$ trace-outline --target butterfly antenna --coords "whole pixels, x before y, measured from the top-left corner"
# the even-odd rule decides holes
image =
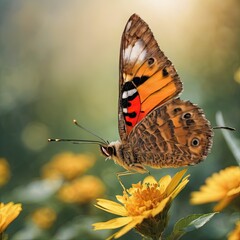
[[[104,139],[94,133],[88,129],[87,129],[78,123],[77,120],[74,119],[73,122],[75,125],[89,133],[94,136],[101,140],[103,143],[108,144],[108,142],[104,140]]]
[[[89,140],[73,139],[65,139],[55,138],[57,139],[52,138],[48,139],[48,142],[71,142],[75,144],[91,144],[104,145],[108,145],[109,143],[102,138],[92,132],[84,127],[82,125],[78,124],[77,120],[74,119],[73,122],[76,126],[84,130],[94,136],[98,138],[99,140]],[[99,141],[100,139],[102,141]]]
[[[48,138],[48,142],[70,142],[76,144],[91,144],[104,145],[107,143],[95,140],[88,140],[72,139],[54,139],[50,138],[49,140]]]
[[[232,131],[235,131],[236,129],[231,127],[221,126],[215,126],[217,127],[213,127],[213,129],[224,129]]]

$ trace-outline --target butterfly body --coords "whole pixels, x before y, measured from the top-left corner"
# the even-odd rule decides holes
[[[105,146],[100,146],[103,154],[125,168],[129,171],[146,172],[145,166],[150,166],[154,168],[173,167],[192,165],[196,164],[205,159],[211,147],[213,133],[209,122],[205,117],[202,109],[188,101],[184,101],[178,98],[182,90],[182,83],[173,65],[160,49],[148,25],[137,15],[133,14],[127,23],[122,36],[120,54],[119,106],[119,134],[121,140]]]

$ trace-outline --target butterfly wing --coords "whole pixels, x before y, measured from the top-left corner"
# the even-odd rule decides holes
[[[165,103],[169,100],[177,96],[182,90],[182,84],[173,65],[159,48],[157,43],[151,31],[148,26],[140,17],[135,14],[133,14],[127,23],[122,36],[120,54],[120,76],[119,99],[119,132],[121,140],[124,142],[131,131],[147,114],[155,108]]]
[[[209,122],[205,117],[203,111],[196,105],[188,101],[183,101],[180,99],[175,99],[162,106],[158,107],[155,109],[138,124],[131,132],[128,139],[128,145],[133,153],[134,158],[141,164],[157,168],[168,167],[176,167],[196,164],[205,159],[211,149],[213,132]]]

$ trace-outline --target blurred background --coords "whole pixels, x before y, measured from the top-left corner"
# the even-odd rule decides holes
[[[67,138],[88,139],[93,138],[72,123],[73,118],[108,141],[116,141],[119,137],[117,128],[119,56],[120,39],[127,20],[134,13],[139,14],[149,25],[160,47],[174,64],[184,84],[184,89],[181,98],[198,104],[204,111],[212,126],[216,126],[215,115],[217,111],[221,111],[227,125],[237,129],[233,136],[240,139],[239,133],[240,125],[240,4],[239,0],[221,1],[161,0],[103,1],[23,0],[0,0],[0,158],[5,159],[9,169],[8,179],[1,187],[0,201],[5,202],[13,201],[23,203],[23,211],[8,229],[8,234],[14,239],[55,239],[103,239],[110,235],[112,231],[102,231],[94,232],[91,227],[91,223],[108,220],[114,217],[94,207],[94,196],[86,200],[67,199],[71,194],[67,191],[66,198],[58,192],[63,186],[68,187],[75,181],[81,180],[83,185],[83,177],[93,177],[93,187],[99,185],[96,197],[102,196],[115,201],[115,195],[120,194],[122,190],[115,175],[123,169],[101,156],[98,147],[94,145],[76,145],[69,143],[48,143],[47,138]],[[191,175],[190,182],[174,203],[170,213],[169,231],[178,219],[192,213],[206,213],[212,211],[212,205],[191,206],[188,201],[191,191],[197,190],[212,173],[231,165],[237,164],[220,131],[216,129],[212,151],[204,162],[187,170]],[[224,239],[234,225],[234,216],[227,212],[218,215],[204,227],[196,232],[189,233],[182,239]],[[89,165],[85,163],[83,170],[79,170],[79,180],[75,176],[56,178],[49,184],[48,169],[55,169],[53,161],[64,156],[68,159],[89,159]],[[51,222],[45,226],[41,226],[34,218],[36,211],[45,207]],[[123,177],[123,182],[127,187],[143,179],[142,175],[137,175]],[[158,178],[169,173],[173,175],[178,169],[151,170],[151,174]],[[135,232],[131,231],[120,239],[141,239]]]

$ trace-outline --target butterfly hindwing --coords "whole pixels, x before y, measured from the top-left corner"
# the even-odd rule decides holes
[[[210,150],[212,143],[212,129],[209,122],[205,117],[202,109],[188,101],[184,101],[180,99],[175,99],[162,106],[156,108],[135,127],[130,134],[128,139],[128,143],[139,162],[143,163],[150,166],[158,168],[167,167],[175,167],[193,165],[198,163],[205,158]]]
[[[126,140],[127,137],[135,126],[150,112],[156,107],[165,103],[169,100],[176,97],[182,90],[182,84],[173,65],[159,48],[157,43],[149,27],[140,17],[135,14],[133,14],[127,23],[122,36],[120,54],[120,75],[119,108],[119,133],[122,141]]]

